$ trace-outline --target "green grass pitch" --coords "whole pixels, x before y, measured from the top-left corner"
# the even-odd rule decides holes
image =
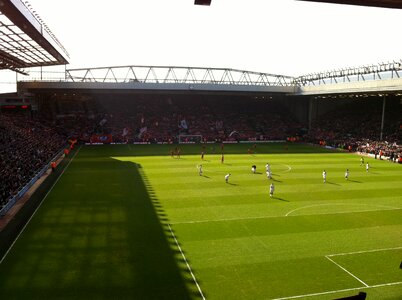
[[[206,145],[204,161],[200,158],[201,145],[181,145],[181,159],[170,157],[168,145],[119,145],[82,147],[44,200],[42,204],[0,264],[0,299],[328,299],[354,295],[363,290],[369,299],[402,299],[402,165],[366,158],[372,167],[366,172],[357,155],[296,144],[258,144],[254,154],[247,154],[248,144],[225,145],[225,162],[221,163],[221,146]],[[274,175],[271,181],[265,176],[265,165],[269,161]],[[269,185],[272,181],[275,185],[274,198],[269,198]],[[347,167],[350,171],[349,180],[345,180],[344,174]],[[327,170],[327,182],[323,183],[322,172]],[[203,176],[199,175],[197,167],[203,164]],[[251,165],[257,165],[257,174],[251,172]],[[224,178],[226,173],[232,174],[227,184]]]

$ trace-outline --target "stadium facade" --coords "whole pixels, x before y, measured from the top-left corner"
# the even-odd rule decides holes
[[[119,101],[119,95],[143,94],[166,95],[188,95],[189,99],[193,95],[218,95],[251,97],[281,101],[299,121],[309,128],[314,120],[332,109],[357,99],[364,99],[381,98],[384,103],[384,110],[387,97],[394,100],[402,95],[402,61],[390,63],[328,71],[320,73],[306,75],[295,78],[287,76],[241,70],[185,67],[139,66],[131,66],[77,69],[67,70],[57,78],[47,79],[47,73],[36,74],[26,81],[19,81],[16,102],[10,101],[9,96],[1,100],[0,105],[26,105],[26,100],[20,100],[28,98],[33,109],[38,109],[38,100],[53,99],[55,95],[72,98],[83,99],[108,97],[115,95],[115,101]]]

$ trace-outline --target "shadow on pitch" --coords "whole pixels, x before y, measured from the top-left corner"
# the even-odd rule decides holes
[[[141,165],[101,156],[83,160],[79,155],[69,169],[76,177],[72,183],[85,181],[85,188],[74,188],[74,183],[63,194],[60,186],[56,185],[54,191],[60,195],[46,200],[47,207],[43,206],[42,216],[30,224],[30,233],[18,241],[27,252],[13,254],[18,259],[9,259],[1,264],[0,278],[2,283],[5,279],[21,283],[18,279],[22,271],[26,280],[16,288],[4,289],[0,283],[1,299],[43,299],[45,294],[47,299],[57,299],[62,295],[67,299],[201,299],[200,294],[180,251],[176,241],[180,242],[180,235],[174,236],[169,226],[169,219]],[[39,234],[44,230],[50,234]],[[192,270],[196,277],[197,270]],[[202,281],[197,283],[202,287]]]
[[[333,185],[340,186],[340,184],[333,182],[331,182],[327,181],[326,184],[327,184]]]
[[[349,179],[346,181],[357,183],[363,183],[361,181],[353,180]]]
[[[273,196],[271,199],[276,200],[287,202],[291,202],[290,201],[285,199]]]
[[[178,235],[170,225],[170,221],[163,206],[160,202],[149,179],[143,170],[141,165],[129,162],[125,164],[128,170],[127,176],[131,177],[130,180],[133,184],[134,198],[129,201],[125,210],[128,216],[128,242],[130,249],[132,268],[131,273],[140,275],[135,277],[135,281],[132,286],[137,289],[132,295],[132,297],[143,299],[161,299],[165,298],[178,299],[197,299],[201,298],[196,285],[187,266],[186,262],[182,255],[183,249],[179,250],[180,240]],[[204,178],[210,178],[207,176],[203,175]],[[197,284],[201,285],[199,279]],[[194,274],[196,270],[191,270]]]
[[[153,191],[153,188],[147,176],[143,171],[141,165],[137,165],[141,179],[147,192],[148,200],[157,216],[156,222],[163,233],[164,237],[164,241],[168,244],[169,249],[159,249],[159,246],[152,244],[154,243],[147,244],[153,249],[149,249],[149,252],[158,257],[162,254],[154,253],[164,251],[167,261],[170,265],[171,269],[166,269],[176,277],[171,279],[166,270],[160,263],[155,262],[153,266],[157,268],[159,273],[166,277],[162,286],[169,290],[168,292],[164,292],[164,296],[162,298],[169,294],[169,298],[180,299],[184,296],[184,299],[201,299],[200,294],[187,264],[191,264],[188,258],[184,258],[185,252],[180,246],[180,238],[170,224],[170,222],[159,200]],[[192,269],[192,273],[196,276],[196,270]],[[201,285],[200,279],[197,279],[197,284]],[[153,286],[158,286],[159,290],[159,284],[152,283]],[[201,176],[209,179],[211,177],[204,175]],[[148,237],[148,230],[144,234]],[[159,271],[164,268],[164,273]],[[174,267],[170,264],[174,261]],[[173,279],[174,279],[174,282],[168,283]],[[161,297],[150,297],[156,299]],[[152,286],[149,290],[153,290]],[[159,260],[156,257],[154,259]]]

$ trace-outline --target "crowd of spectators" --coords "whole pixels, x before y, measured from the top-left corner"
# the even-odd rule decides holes
[[[321,116],[314,121],[309,132],[305,137],[305,141],[347,150],[371,154],[379,158],[381,152],[381,157],[396,159],[402,156],[402,106],[399,99],[389,99],[386,104],[386,108],[384,116],[384,125],[381,137],[382,109],[382,98],[378,99],[368,99],[356,100],[335,109]]]
[[[390,143],[386,141],[361,140],[356,143],[356,151],[361,153],[372,154],[377,159],[385,159],[389,160],[393,162],[401,161],[402,155],[402,144],[396,142]]]
[[[34,118],[30,114],[20,113],[0,113],[0,208],[4,206],[9,200],[35,176],[35,174],[43,168],[65,144],[66,139],[44,121]]]
[[[176,143],[179,135],[191,135],[202,136],[203,140],[208,142],[229,140],[284,140],[295,136],[298,140],[340,148],[352,151],[367,150],[372,153],[372,146],[367,148],[361,145],[377,145],[375,151],[380,151],[380,145],[384,153],[400,156],[402,113],[399,99],[389,99],[386,106],[385,123],[383,130],[383,142],[379,142],[381,129],[382,107],[382,98],[353,100],[318,117],[312,124],[307,134],[304,128],[279,101],[269,101],[253,97],[221,97],[148,95],[97,99],[85,105],[91,110],[85,112],[82,105],[69,105],[62,109],[57,119],[58,129],[76,137],[83,142],[89,142],[92,135],[111,135],[113,142]]]
[[[291,115],[285,107],[276,102],[263,101],[249,97],[237,99],[226,97],[216,99],[208,97],[178,97],[172,98],[165,96],[153,97],[149,96],[145,98],[127,99],[123,98],[112,101],[108,99],[97,100],[97,109],[85,115],[74,113],[63,112],[63,117],[58,117],[58,123],[60,127],[76,136],[81,141],[88,142],[91,135],[112,135],[114,142],[140,142],[161,143],[177,142],[178,135],[197,135],[202,136],[204,141],[241,140],[284,140],[288,137],[298,135],[302,126]],[[80,124],[78,129],[76,124]]]

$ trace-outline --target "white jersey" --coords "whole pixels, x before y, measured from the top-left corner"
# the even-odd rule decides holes
[[[265,167],[266,169],[266,171],[270,171],[270,165],[267,163]]]
[[[326,175],[327,175],[325,170],[322,174],[323,179],[326,179]]]
[[[274,190],[275,188],[273,182],[270,186],[270,197],[273,197]]]
[[[345,174],[345,178],[348,179],[349,175],[349,171],[346,171]]]
[[[228,182],[228,180],[231,174],[227,174],[226,176],[225,174],[225,181]]]

